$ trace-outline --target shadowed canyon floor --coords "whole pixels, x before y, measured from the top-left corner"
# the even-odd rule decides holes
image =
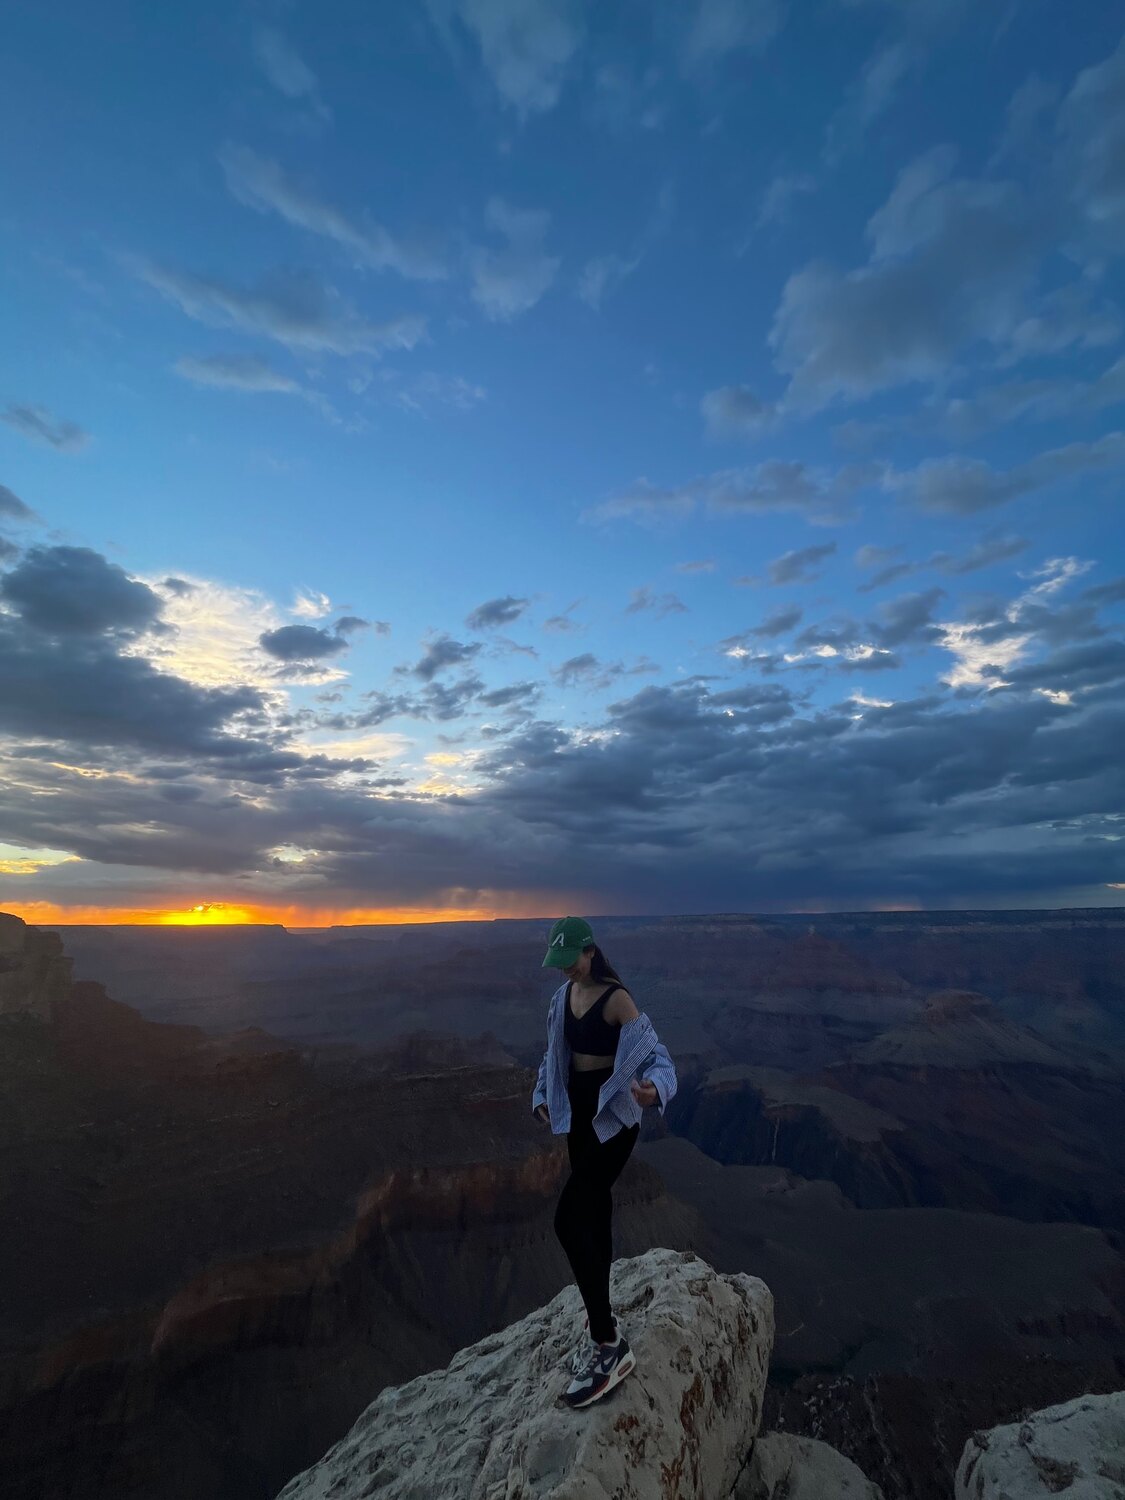
[[[379,1389],[446,1363],[453,1352],[547,1301],[570,1277],[550,1225],[566,1150],[530,1118],[531,1063],[538,1061],[550,977],[537,973],[541,923],[378,933],[69,931],[83,975],[97,957],[138,1010],[109,1000],[98,984],[71,984],[56,940],[0,917],[0,1204],[13,1231],[0,1239],[0,1433],[13,1497],[269,1497],[341,1435]],[[1122,1259],[1122,990],[1125,926],[1113,912],[624,922],[606,946],[677,1059],[682,1088],[663,1122],[653,1113],[616,1192],[615,1253],[692,1248],[720,1270],[761,1276],[776,1297],[777,1327],[764,1424],[826,1437],[893,1495],[945,1497],[967,1432],[1079,1393],[1125,1385],[1125,1264]]]

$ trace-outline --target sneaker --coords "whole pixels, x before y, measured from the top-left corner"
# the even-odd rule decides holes
[[[590,1357],[591,1353],[599,1347],[589,1336],[589,1321],[588,1316],[584,1318],[584,1332],[570,1359],[570,1368],[574,1374],[580,1373],[585,1367]],[[615,1337],[620,1337],[622,1330],[618,1319],[613,1317]]]
[[[635,1368],[636,1360],[625,1338],[622,1334],[614,1345],[594,1345],[582,1370],[576,1373],[562,1396],[562,1400],[573,1409],[585,1407],[608,1393]]]

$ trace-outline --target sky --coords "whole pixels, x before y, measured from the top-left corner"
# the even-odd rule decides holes
[[[201,0],[157,6],[14,0],[0,63],[0,905],[38,921],[369,921],[577,914],[1103,906],[1125,902],[1125,527],[1125,35],[1119,9],[1082,0],[682,0],[678,5],[582,0]]]

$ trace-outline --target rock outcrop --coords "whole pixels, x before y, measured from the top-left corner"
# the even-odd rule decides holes
[[[569,1380],[567,1361],[582,1333],[581,1302],[573,1285],[517,1323],[460,1351],[447,1367],[380,1393],[342,1440],[316,1465],[287,1484],[278,1500],[430,1500],[571,1500],[715,1500],[733,1495],[757,1432],[774,1329],[772,1296],[763,1282],[746,1274],[720,1275],[691,1252],[656,1249],[632,1259],[615,1261],[611,1277],[612,1301],[638,1358],[638,1370],[593,1408],[571,1412],[557,1399]]]
[[[1125,1391],[1101,1395],[1087,1395],[1034,1412],[1023,1420],[974,1434],[967,1440],[956,1472],[955,1500],[1038,1500],[1050,1494],[1065,1493],[1067,1500],[1125,1500]]]
[[[750,1462],[739,1481],[730,1500],[883,1500],[883,1492],[863,1474],[859,1467],[828,1444],[817,1439],[779,1432],[768,1432],[756,1440]]]
[[[64,956],[62,942],[58,935],[27,926],[20,918],[0,911],[0,1016],[25,1014],[47,1022],[53,1018],[55,1004],[69,992],[71,961]]]

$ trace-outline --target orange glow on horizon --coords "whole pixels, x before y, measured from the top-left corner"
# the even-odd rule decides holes
[[[47,902],[9,902],[0,897],[0,912],[10,913],[33,925],[149,925],[204,926],[278,924],[288,927],[321,927],[355,925],[399,925],[453,921],[483,921],[495,919],[496,911],[479,908],[436,909],[398,908],[362,908],[330,909],[215,902],[206,902],[178,908],[151,909],[84,905],[67,907]],[[541,911],[525,913],[532,918],[542,915]],[[504,916],[520,916],[518,912],[504,911]]]

